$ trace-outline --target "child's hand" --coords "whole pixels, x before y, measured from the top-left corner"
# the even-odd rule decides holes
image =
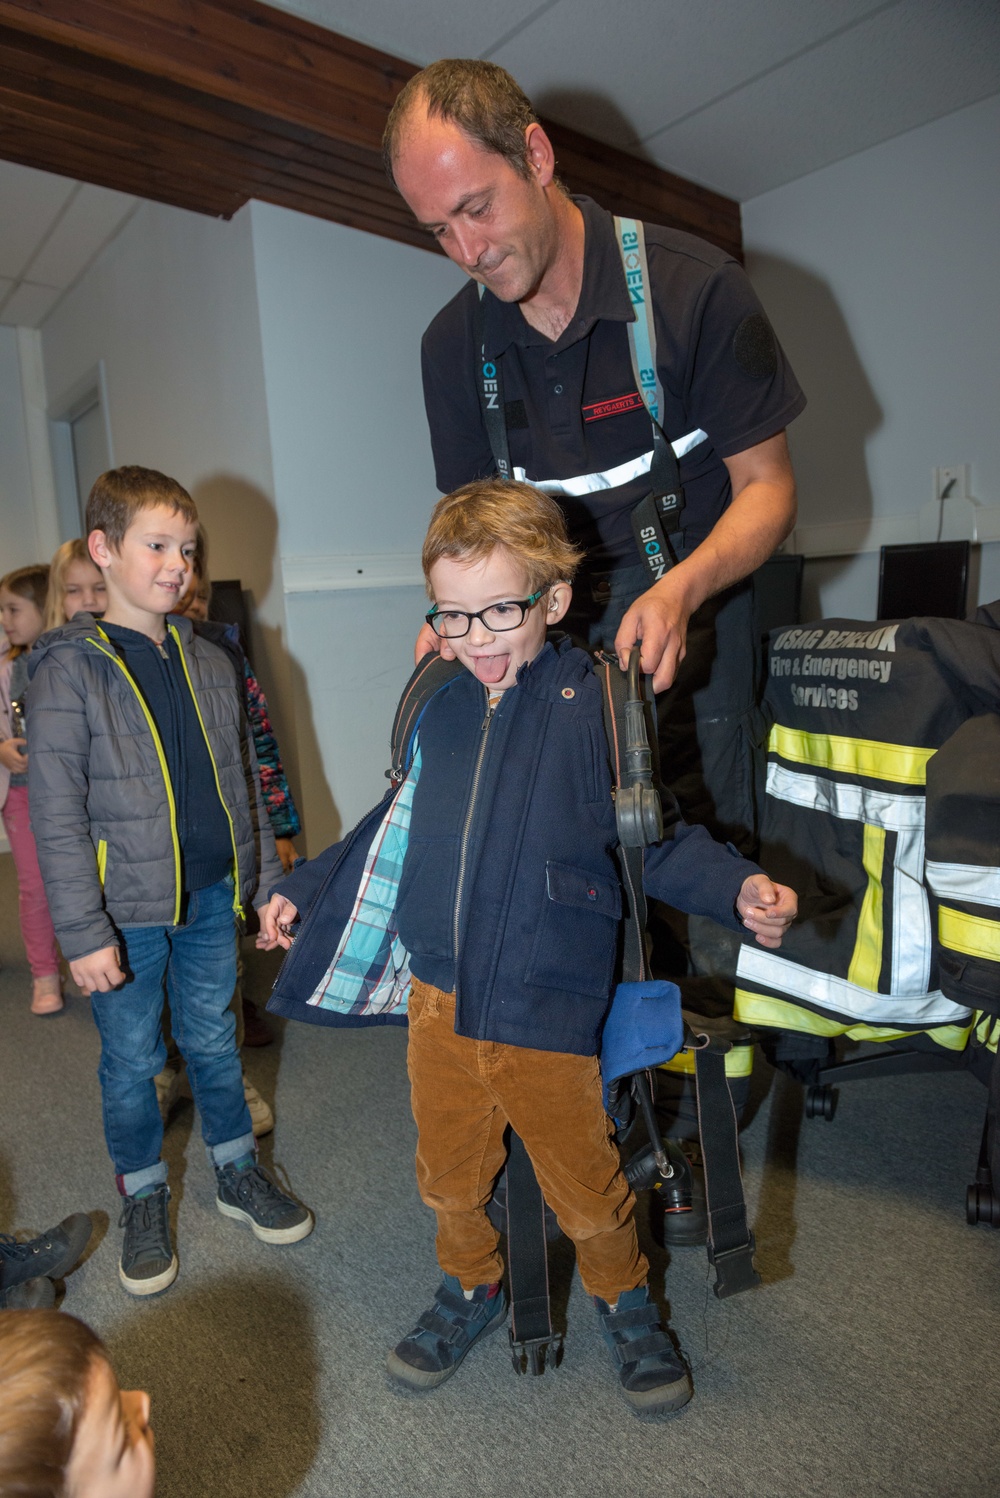
[[[298,909],[281,894],[275,894],[267,904],[258,909],[261,929],[256,938],[256,945],[258,949],[269,951],[279,946],[286,950],[290,948],[293,940],[289,928],[298,917]]]
[[[746,878],[736,902],[736,910],[746,928],[755,933],[757,941],[765,947],[776,948],[780,946],[784,933],[797,916],[797,894],[788,887],[774,883],[763,873]]]
[[[92,992],[108,992],[122,986],[126,979],[120,965],[118,946],[112,945],[86,956],[69,962],[71,976],[85,997]]]
[[[23,751],[27,741],[22,737],[14,737],[0,743],[0,761],[11,773],[24,773],[27,767],[28,761],[27,753]]]
[[[296,856],[296,852],[293,839],[285,837],[276,837],[275,842],[278,854],[283,870],[286,874],[293,872]]]

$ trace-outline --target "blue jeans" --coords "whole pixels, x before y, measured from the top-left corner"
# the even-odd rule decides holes
[[[229,1007],[236,979],[236,946],[231,877],[189,895],[186,923],[180,926],[132,927],[122,931],[124,949],[119,956],[128,978],[120,989],[91,995],[92,1010],[101,1036],[100,1079],[105,1135],[121,1192],[128,1195],[166,1180],[168,1167],[160,1158],[163,1132],[154,1079],[167,1061],[161,1021],[165,994],[170,1000],[174,1037],[185,1059],[210,1161],[219,1167],[254,1152],[254,1138],[243,1090],[241,1061],[234,1042],[235,1018]]]

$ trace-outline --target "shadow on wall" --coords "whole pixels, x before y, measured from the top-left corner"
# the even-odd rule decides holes
[[[275,576],[278,553],[278,522],[273,500],[265,492],[236,475],[222,473],[203,479],[192,492],[208,537],[209,572],[211,576],[239,578],[250,600],[250,653],[254,667],[268,700],[279,748],[306,834],[311,824],[326,827],[340,821],[323,771],[322,755],[314,732],[307,681],[301,667],[287,649],[284,605],[270,613],[280,615],[280,623],[267,622],[261,617],[260,606],[282,580]]]
[[[747,269],[809,402],[803,414],[789,427],[789,441],[799,491],[799,527],[870,519],[874,510],[865,446],[883,422],[883,412],[868,379],[843,314],[827,282],[801,266],[767,253],[748,251]],[[824,616],[819,597],[820,585],[833,585],[857,561],[854,555],[806,562],[803,589],[802,618],[811,619]]]
[[[239,1492],[277,1498],[299,1492],[315,1461],[323,1434],[318,1395],[319,1365],[315,1335],[306,1298],[279,1275],[257,1272],[232,1273],[210,1285],[187,1290],[178,1299],[150,1302],[105,1339],[123,1387],[144,1388],[151,1394],[158,1470],[157,1492],[168,1498],[172,1495]]]
[[[658,165],[640,142],[634,124],[622,111],[616,101],[598,91],[554,88],[531,98],[539,114],[608,143],[654,165]]]

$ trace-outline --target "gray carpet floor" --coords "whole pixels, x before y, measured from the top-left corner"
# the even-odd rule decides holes
[[[89,1322],[108,1343],[123,1386],[147,1388],[152,1397],[161,1498],[462,1498],[513,1493],[688,1498],[864,1498],[976,1498],[1000,1492],[996,1438],[1000,1408],[1000,1232],[965,1225],[964,1192],[973,1172],[985,1100],[981,1086],[965,1073],[855,1083],[842,1091],[835,1121],[803,1120],[801,1090],[758,1058],[750,1121],[743,1134],[746,1188],[758,1241],[763,1288],[721,1303],[713,1295],[703,1249],[665,1253],[649,1241],[654,1285],[692,1367],[697,1395],[685,1412],[667,1421],[641,1422],[619,1401],[607,1355],[565,1243],[554,1253],[555,1310],[568,1329],[564,1365],[542,1379],[515,1376],[502,1333],[472,1352],[456,1378],[431,1396],[394,1393],[383,1374],[385,1352],[412,1324],[436,1285],[432,1217],[416,1197],[403,1032],[336,1032],[280,1023],[273,1047],[246,1053],[246,1070],[275,1107],[277,1127],[261,1154],[317,1213],[314,1236],[290,1248],[267,1247],[218,1213],[192,1104],[179,1104],[166,1136],[181,1272],[170,1291],[145,1303],[129,1298],[117,1281],[117,1198],[102,1139],[95,1032],[86,1002],[75,998],[58,1018],[32,1017],[9,854],[0,861],[0,1231],[40,1231],[76,1209],[91,1212],[96,1230],[88,1258],[67,1280],[63,1307]],[[267,995],[275,963],[251,956],[249,991]]]

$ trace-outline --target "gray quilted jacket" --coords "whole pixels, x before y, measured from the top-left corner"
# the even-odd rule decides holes
[[[29,788],[32,827],[52,919],[65,957],[72,961],[116,942],[115,927],[178,924],[181,903],[180,846],[166,761],[155,724],[131,676],[91,615],[82,612],[66,625],[42,636],[31,653],[27,713],[30,737]],[[233,836],[235,882],[234,911],[239,917],[260,886],[261,897],[282,875],[261,795],[256,761],[243,716],[242,701],[231,661],[218,647],[193,634],[189,620],[172,617],[168,622],[180,650],[203,725]]]

